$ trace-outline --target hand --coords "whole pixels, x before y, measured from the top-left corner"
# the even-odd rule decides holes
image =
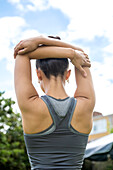
[[[77,50],[76,49],[75,54],[72,60],[71,61],[74,66],[75,64],[75,66],[81,73],[85,78],[87,76],[87,74],[83,68],[84,67],[91,67],[91,65],[88,55],[83,52]]]
[[[15,59],[17,54],[23,55],[29,52],[33,51],[37,49],[40,43],[41,37],[41,36],[33,38],[32,38],[20,41],[16,46],[14,49],[14,57]]]

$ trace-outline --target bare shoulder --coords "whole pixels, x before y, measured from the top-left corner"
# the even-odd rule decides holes
[[[73,116],[72,119],[71,124],[75,130],[76,129],[79,132],[86,134],[89,134],[92,128],[92,119],[93,107],[90,106],[90,101],[86,100],[88,99],[82,98],[78,98],[77,101],[74,113],[73,112]]]
[[[25,133],[37,133],[42,131],[48,128],[53,122],[53,121],[49,113],[48,109],[46,105],[42,99],[37,97],[37,98],[29,100],[28,107],[27,111],[22,111],[23,128]]]
[[[22,114],[27,114],[32,113],[32,115],[35,114],[39,114],[37,115],[44,113],[42,114],[46,113],[44,112],[46,108],[47,110],[47,107],[45,103],[41,98],[36,96],[37,97],[32,97],[32,98],[28,100],[26,105],[28,105],[26,107],[28,108],[24,110],[22,110]]]

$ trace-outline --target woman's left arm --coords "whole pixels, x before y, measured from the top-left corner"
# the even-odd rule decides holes
[[[32,83],[31,69],[31,65],[30,60],[27,55],[17,55],[16,58],[15,62],[14,77],[15,90],[18,103],[19,107],[22,112],[27,112],[31,109],[32,103],[35,99],[39,98],[39,96]]]
[[[47,47],[40,47],[36,50],[30,53],[23,55],[18,55],[16,56],[15,65],[14,76],[15,88],[18,104],[22,112],[25,112],[23,113],[30,111],[33,106],[34,101],[39,99],[39,96],[32,83],[31,69],[31,65],[30,60],[32,58],[38,59],[43,58],[53,58],[54,55],[54,58],[64,58],[68,57],[73,58],[74,52],[73,53],[72,49],[68,48],[54,47],[49,46]]]

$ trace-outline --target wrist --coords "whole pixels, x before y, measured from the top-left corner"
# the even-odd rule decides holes
[[[34,38],[34,42],[38,45],[36,46],[39,46],[39,44],[43,44],[44,42],[44,38],[41,34],[40,36]]]
[[[41,44],[48,46],[59,46],[59,40],[52,38],[41,36],[39,37],[40,41],[40,45]]]
[[[70,54],[68,58],[72,61],[74,58],[75,56],[75,52],[76,53],[74,49],[70,48]]]

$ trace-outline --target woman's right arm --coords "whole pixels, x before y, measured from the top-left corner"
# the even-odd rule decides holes
[[[77,87],[75,92],[74,96],[77,100],[76,111],[76,127],[75,127],[79,132],[89,134],[91,130],[92,126],[92,121],[93,111],[95,104],[95,94],[93,84],[91,73],[89,68],[87,67],[85,67],[84,70],[86,71],[87,75],[88,76],[84,78],[83,75],[82,77],[79,70],[75,68],[75,75]]]
[[[17,54],[18,54],[22,55],[35,50],[41,45],[44,44],[42,45],[50,46],[54,46],[67,48],[71,48],[75,50],[78,50],[83,52],[83,50],[81,48],[70,44],[62,41],[60,39],[60,41],[56,39],[46,37],[42,36],[38,36],[38,37],[31,38],[24,40],[21,41],[16,45],[15,50],[14,56],[15,58]]]

